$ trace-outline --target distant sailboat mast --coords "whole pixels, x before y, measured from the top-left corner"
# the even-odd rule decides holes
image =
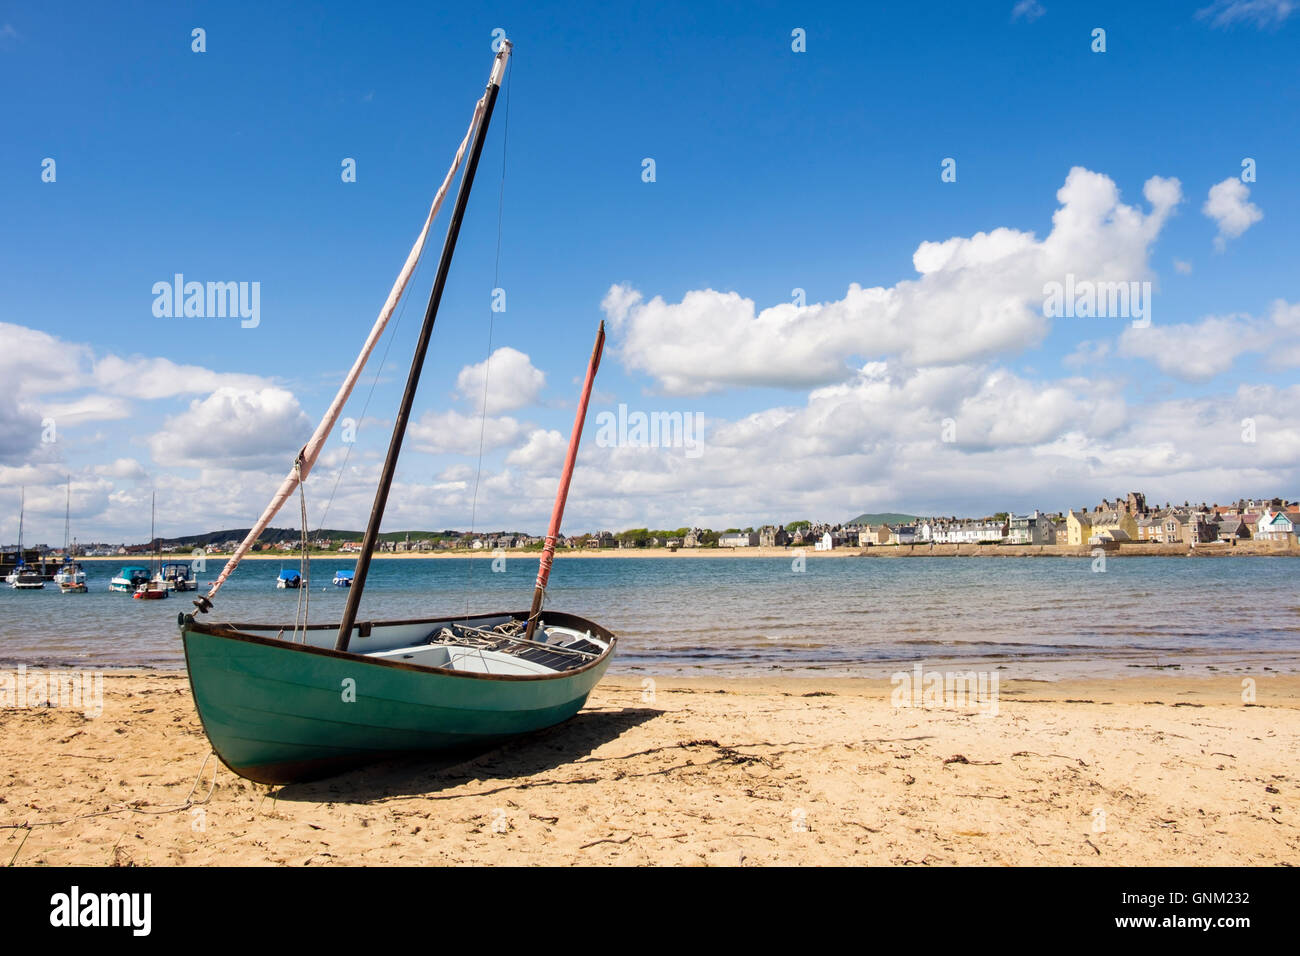
[[[157,540],[155,535],[156,491],[151,493],[151,544],[154,552],[151,558],[151,579],[157,573],[156,560],[158,553],[158,549]]]
[[[25,504],[25,486],[20,489],[20,520],[18,534],[16,568],[24,566],[23,545],[23,527]]]
[[[64,546],[63,550],[65,564],[72,559],[69,551],[70,543],[70,475],[67,480],[67,494],[65,506],[65,533]]]

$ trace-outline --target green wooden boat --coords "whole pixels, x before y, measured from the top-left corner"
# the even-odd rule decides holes
[[[310,592],[307,562],[303,564],[298,612],[292,625],[209,623],[183,613],[178,619],[193,695],[202,725],[220,759],[237,774],[259,782],[279,784],[318,778],[383,757],[490,743],[555,725],[575,715],[607,668],[616,645],[613,633],[574,615],[541,609],[587,407],[604,342],[603,322],[588,367],[529,611],[396,621],[358,621],[359,610],[404,435],[470,189],[511,46],[504,40],[494,61],[491,78],[416,243],[360,353],[316,431],[299,452],[288,476],[204,597],[194,601],[200,615],[212,610],[212,599],[280,508],[307,478],[418,262],[424,240],[462,158],[469,150],[443,250],[343,614],[338,624],[308,625]]]
[[[519,637],[527,623],[527,612],[433,620],[358,624],[353,636],[358,651],[337,652],[333,625],[311,625],[293,641],[277,626],[199,623],[191,614],[181,619],[182,638],[195,702],[204,729],[218,757],[236,774],[261,783],[278,784],[315,779],[394,755],[488,744],[557,724],[576,715],[607,668],[616,642],[613,634],[582,618],[554,611],[544,614],[533,642]]]

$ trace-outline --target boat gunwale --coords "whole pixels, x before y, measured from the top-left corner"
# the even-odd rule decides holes
[[[613,633],[589,620],[564,612],[547,612],[547,619],[563,627],[578,623],[609,644],[603,653],[577,668],[545,674],[491,674],[412,664],[350,651],[342,651],[252,634],[238,628],[276,628],[282,625],[223,622],[200,622],[191,615],[185,614],[180,623],[183,637],[187,629],[201,634],[339,659],[356,661],[421,673],[476,680],[525,681],[547,681],[579,675],[606,662],[614,651],[617,638]],[[455,617],[444,616],[406,620],[356,622],[356,627],[393,626],[420,624],[453,623],[506,616],[518,618],[527,616],[527,611],[512,612],[493,612]],[[305,626],[314,630],[337,629],[338,625],[317,624]],[[188,672],[190,664],[188,646],[184,647]]]

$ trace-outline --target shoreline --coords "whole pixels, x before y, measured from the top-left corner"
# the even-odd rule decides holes
[[[1064,681],[1008,680],[1001,688],[998,712],[891,706],[888,680],[780,678],[604,679],[579,715],[565,724],[476,753],[393,759],[319,782],[274,787],[252,784],[203,759],[208,750],[183,674],[140,671],[104,677],[104,714],[90,719],[69,708],[0,709],[8,776],[0,780],[0,845],[15,865],[836,865],[1282,865],[1299,856],[1300,677],[1260,677],[1255,702],[1243,702],[1237,679],[1154,676]]]
[[[649,548],[556,550],[555,559],[656,558],[660,559],[737,558],[781,558],[792,560],[802,554],[806,559],[836,558],[981,557],[1046,557],[1092,559],[1098,551],[1108,559],[1120,557],[1187,557],[1202,558],[1245,557],[1300,557],[1300,546],[1283,541],[1245,541],[1233,546],[1219,541],[1196,546],[1131,543],[1109,550],[1088,546],[1056,545],[883,545],[867,547],[843,547],[828,551],[790,547],[695,548],[672,551],[663,547]],[[493,560],[494,553],[485,549],[479,551],[375,552],[372,560],[409,559],[427,560],[472,559]],[[242,560],[267,560],[296,561],[300,556],[295,552],[259,553],[247,554]],[[137,555],[78,557],[77,561],[141,562],[145,559]],[[311,560],[355,561],[358,555],[333,552],[312,552]],[[540,557],[540,549],[504,549],[504,556],[515,559]],[[163,555],[163,564],[189,560],[182,555]],[[227,561],[230,555],[214,554],[206,557],[214,563]]]

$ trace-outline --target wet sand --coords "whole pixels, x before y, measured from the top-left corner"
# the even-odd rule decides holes
[[[211,759],[199,778],[208,750],[183,674],[159,671],[106,675],[102,717],[63,708],[0,709],[0,857],[17,865],[394,864],[706,865],[821,864],[946,865],[1274,865],[1300,862],[1300,676],[1260,676],[1253,705],[1242,701],[1241,679],[1166,676],[1063,682],[1003,681],[996,717],[968,710],[892,706],[888,681],[772,679],[608,679],[598,687],[585,711],[566,725],[477,754],[392,761],[316,783],[273,788],[244,781]]]

